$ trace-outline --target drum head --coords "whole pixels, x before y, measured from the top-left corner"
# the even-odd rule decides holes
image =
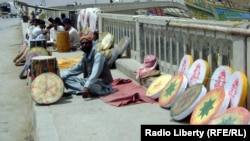
[[[112,48],[111,51],[111,56],[110,56],[108,61],[108,65],[112,65],[116,60],[119,54],[116,48]]]
[[[64,88],[63,82],[59,76],[54,73],[48,72],[47,73],[43,73],[39,75],[32,81],[31,88],[31,94],[32,98],[36,103],[41,104],[50,104],[54,103],[60,99],[62,97]]]
[[[230,76],[229,81],[230,82],[226,83],[225,87],[226,94],[228,94],[230,96],[231,100],[230,105],[231,107],[244,106],[244,105],[246,101],[247,96],[247,92],[248,84],[246,76],[243,72],[237,71],[236,71]]]
[[[102,49],[103,50],[109,49],[113,44],[114,38],[114,36],[109,33],[107,33],[101,41]]]
[[[218,125],[238,125],[243,124],[241,125],[246,125],[250,123],[250,113],[246,108],[242,107],[232,107],[230,108],[216,116],[209,122],[209,124]]]
[[[40,47],[36,47],[29,49],[26,56],[26,63],[28,63],[29,64],[32,58],[38,56],[49,56],[49,52],[44,48]]]
[[[210,90],[211,90],[218,87],[224,87],[226,83],[228,83],[230,80],[229,79],[232,73],[233,73],[233,69],[231,67],[227,66],[219,66],[214,72],[212,75],[210,82]]]
[[[187,77],[188,77],[189,82],[189,86],[190,86],[201,83],[205,85],[206,85],[208,78],[208,77],[210,73],[209,66],[207,62],[208,61],[206,61],[202,59],[199,59],[197,60],[193,63],[188,71]]]
[[[211,90],[198,102],[193,111],[191,116],[190,123],[191,124],[206,124],[217,114],[227,109],[227,108],[229,104],[230,100],[229,96],[225,94],[225,92],[223,88],[216,88],[212,90]]]
[[[195,106],[200,100],[207,92],[207,91],[206,87],[202,84],[197,84],[190,87],[185,91],[184,92],[181,96],[179,96],[173,104],[170,110],[170,116],[175,120],[181,120],[185,118],[192,113],[193,110]]]
[[[162,91],[159,98],[159,101],[158,101],[161,107],[168,108],[170,108],[174,102],[176,98],[182,94],[185,90],[187,86],[188,82],[188,81],[185,75],[183,74],[177,74],[171,78],[165,87]]]
[[[166,86],[169,81],[172,77],[172,75],[168,74],[164,74],[166,75],[163,75],[159,77],[158,77],[151,83],[146,92],[146,96],[154,99],[158,99],[162,91]]]
[[[193,63],[193,57],[190,55],[184,55],[180,63],[179,69],[178,72],[181,73],[185,74],[186,76],[188,73],[189,69]]]
[[[126,50],[129,45],[130,41],[130,39],[126,36],[124,36],[119,42],[117,46],[117,48],[119,55],[122,55]]]

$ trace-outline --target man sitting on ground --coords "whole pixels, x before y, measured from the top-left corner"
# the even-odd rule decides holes
[[[70,50],[72,51],[76,51],[78,47],[79,49],[80,45],[80,37],[78,31],[72,26],[71,21],[69,18],[65,18],[67,19],[64,19],[64,27],[65,31],[68,31],[69,32],[70,42]]]
[[[104,55],[94,50],[92,44],[92,37],[88,36],[83,36],[80,41],[81,43],[81,50],[84,52],[82,60],[77,64],[70,69],[62,73],[61,77],[67,90],[68,91],[63,94],[67,95],[72,94],[78,94],[76,95],[82,94],[82,97],[85,98],[89,97],[91,95],[101,96],[112,93],[116,91],[117,90],[113,89],[111,84],[113,80],[110,69],[105,59]],[[78,77],[78,75],[82,74],[82,72],[84,77],[82,78]]]

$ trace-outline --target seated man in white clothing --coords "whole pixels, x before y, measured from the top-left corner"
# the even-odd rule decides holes
[[[63,20],[64,27],[65,31],[68,31],[69,32],[70,42],[70,50],[72,51],[76,51],[78,47],[79,49],[80,45],[80,37],[78,31],[72,26],[71,21],[69,18],[67,18]]]
[[[56,19],[52,21],[52,25],[54,26],[50,29],[50,40],[48,42],[53,44],[51,45],[55,47],[56,45],[57,36],[57,32],[65,31],[63,26],[59,24],[61,23],[61,22],[60,18],[54,18]]]

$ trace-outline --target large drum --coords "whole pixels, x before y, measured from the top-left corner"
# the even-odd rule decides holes
[[[56,74],[59,74],[59,71],[57,62],[56,57],[52,56],[36,56],[31,59],[31,74],[32,80],[36,78],[39,75],[46,72],[52,72]]]
[[[57,39],[56,43],[57,51],[60,52],[69,52],[70,50],[70,40],[69,33],[66,31],[59,31],[61,32],[57,32]]]
[[[30,48],[37,47],[42,47],[46,49],[47,47],[47,43],[45,39],[31,39],[30,42]]]
[[[31,84],[31,96],[34,101],[39,104],[47,104],[45,105],[51,104],[56,102],[61,98],[63,94],[64,88],[63,82],[59,76],[53,73],[49,72],[45,73],[44,73],[36,77],[32,83]]]
[[[229,95],[226,94],[224,88],[219,87],[209,91],[196,105],[192,113],[190,121],[190,124],[194,125],[195,124],[208,124],[213,117],[224,111],[228,108],[230,100],[230,99]]]
[[[216,125],[246,125],[250,123],[250,113],[246,108],[242,107],[232,107],[223,112],[213,118],[212,119],[209,123],[209,124]]]
[[[171,78],[165,87],[161,92],[160,96],[159,97],[159,101],[158,101],[161,107],[166,108],[170,108],[178,96],[179,97],[184,92],[188,84],[188,80],[186,76],[184,74],[178,73],[180,74],[177,74]]]
[[[154,99],[158,99],[162,91],[166,86],[169,81],[172,77],[172,75],[168,74],[164,74],[166,75],[163,75],[157,78],[151,83],[146,92],[146,96],[151,98]]]
[[[172,106],[170,110],[170,116],[175,120],[181,120],[187,117],[192,113],[194,108],[196,105],[200,100],[207,92],[207,91],[206,87],[202,84],[197,84],[187,88],[187,89],[183,94],[176,99]]]

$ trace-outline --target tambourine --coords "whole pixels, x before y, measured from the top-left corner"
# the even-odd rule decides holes
[[[31,89],[31,96],[34,101],[39,104],[51,104],[56,102],[62,97],[64,89],[64,85],[63,82],[60,77],[56,74],[51,72],[46,72],[48,73],[43,73],[37,76],[32,82],[30,87]]]
[[[117,47],[117,48],[119,55],[121,55],[125,52],[129,45],[130,41],[129,37],[125,36],[118,42]]]

